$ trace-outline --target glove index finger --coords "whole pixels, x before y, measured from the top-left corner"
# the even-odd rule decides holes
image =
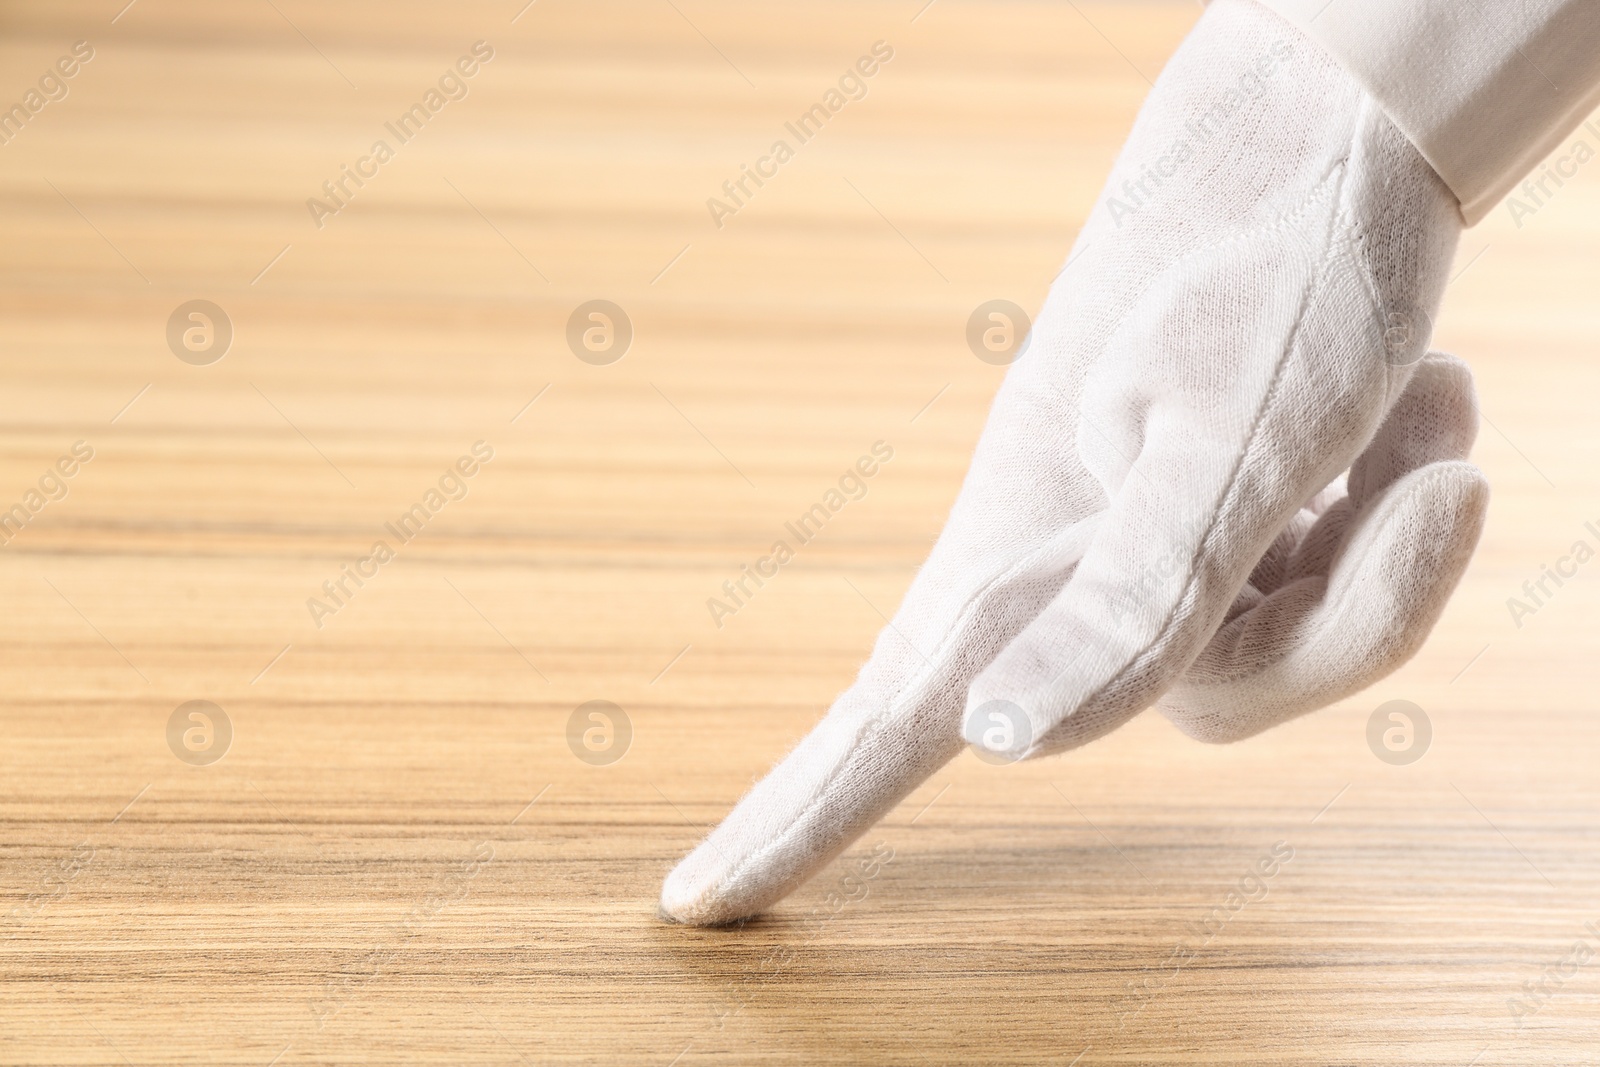
[[[699,925],[715,925],[744,919],[773,905],[848,848],[856,839],[961,750],[955,730],[941,729],[936,707],[926,704],[904,715],[873,715],[852,689],[801,743],[752,789],[702,843],[671,872],[661,889],[660,912],[664,919]]]
[[[855,682],[811,733],[740,801],[718,827],[670,873],[663,887],[659,913],[668,920],[704,925],[732,922],[766,910],[834,859],[963,748],[960,721],[969,681],[1058,590],[1097,525],[1091,521],[1076,525],[1002,573],[979,585],[956,614],[939,645],[923,652],[910,645],[897,618],[880,635],[874,654]],[[916,670],[907,672],[906,656],[917,658]]]

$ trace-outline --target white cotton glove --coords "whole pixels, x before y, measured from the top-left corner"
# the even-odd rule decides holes
[[[1024,759],[1081,745],[1119,726],[1174,686],[1167,712],[1193,735],[1216,740],[1248,734],[1364,683],[1396,664],[1392,650],[1334,632],[1362,614],[1343,591],[1370,578],[1391,584],[1369,594],[1385,622],[1416,626],[1395,648],[1419,644],[1475,540],[1484,491],[1472,470],[1448,462],[1393,480],[1394,471],[1464,453],[1458,441],[1415,452],[1391,443],[1353,471],[1353,499],[1302,539],[1300,510],[1359,457],[1418,370],[1462,223],[1455,198],[1358,84],[1285,22],[1247,0],[1215,0],[1169,64],[1142,110],[1105,191],[1037,320],[1029,346],[1004,380],[948,524],[864,668],[826,717],[666,879],[660,908],[667,919],[706,924],[738,920],[770,906],[831,860],[972,739]],[[1282,534],[1303,545],[1299,561],[1276,566]],[[1452,546],[1441,558],[1425,538]],[[1244,591],[1259,563],[1261,586]]]
[[[1465,461],[1477,431],[1476,401],[1468,366],[1451,356],[1430,352],[1349,476],[1347,495],[1336,485],[1318,496],[1285,527],[1257,565],[1221,627],[1175,685],[1160,699],[1159,708],[1186,734],[1209,743],[1238,740],[1359,691],[1398,668],[1421,647],[1468,563],[1481,532],[1488,501],[1488,486],[1479,469]]]

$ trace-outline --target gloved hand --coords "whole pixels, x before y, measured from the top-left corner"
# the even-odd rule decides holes
[[[824,719],[666,879],[660,907],[665,918],[703,924],[733,921],[767,908],[816,872],[972,740],[1018,759],[1062,751],[1104,735],[1171,690],[1165,710],[1190,734],[1214,741],[1246,735],[1372,681],[1420,644],[1475,544],[1486,492],[1474,468],[1446,461],[1397,477],[1418,464],[1465,454],[1461,438],[1438,427],[1472,427],[1470,388],[1458,363],[1429,361],[1399,418],[1351,473],[1352,498],[1318,512],[1316,497],[1363,453],[1418,371],[1462,223],[1454,196],[1358,84],[1289,25],[1248,0],[1215,0],[1161,75],[1063,272],[1052,287],[1025,353],[1007,372],[948,524],[861,673]],[[1429,416],[1437,404],[1454,405],[1455,419]]]

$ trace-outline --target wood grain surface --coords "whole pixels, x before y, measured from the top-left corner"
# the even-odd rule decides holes
[[[964,755],[777,911],[740,929],[685,930],[654,918],[662,876],[845,687],[941,526],[1002,370],[973,358],[963,336],[972,308],[997,297],[1037,309],[1152,79],[1200,10],[1194,3],[837,2],[747,6],[715,0],[397,2],[12,0],[0,6],[0,106],[49,93],[0,149],[0,509],[23,508],[0,554],[0,1064],[1437,1064],[1575,1064],[1600,1062],[1599,562],[1585,562],[1518,619],[1506,605],[1581,540],[1600,548],[1599,169],[1584,170],[1519,226],[1503,208],[1466,236],[1436,338],[1475,364],[1486,420],[1476,453],[1496,493],[1483,546],[1436,634],[1412,664],[1371,691],[1236,747],[1201,747],[1152,714],[1069,756],[1000,769]],[[718,626],[706,605],[878,441],[894,456],[794,559]],[[707,206],[878,42],[893,50],[848,102],[718,226]],[[1424,708],[1433,736],[1421,761],[1390,766],[1368,749],[1368,716],[1392,698]],[[568,317],[592,299],[621,306],[634,334],[623,359],[593,366],[568,347]],[[193,299],[217,304],[233,329],[227,353],[174,354],[168,319]],[[605,765],[568,742],[575,709],[597,699],[618,705]],[[334,212],[308,208],[345,165],[368,171]],[[420,101],[429,118],[403,142],[387,128]],[[408,541],[386,528],[421,504],[427,523]],[[94,52],[58,82],[47,76],[80,40]],[[210,745],[188,714],[188,701],[212,702]]]

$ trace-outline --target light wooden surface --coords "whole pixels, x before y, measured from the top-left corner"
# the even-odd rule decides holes
[[[1485,544],[1437,633],[1411,666],[1367,694],[1234,748],[1194,745],[1154,715],[1067,757],[1002,770],[965,756],[906,802],[842,865],[745,929],[699,931],[654,920],[663,874],[844,687],[940,526],[1000,373],[965,350],[965,316],[991,297],[1037,308],[1153,75],[1197,13],[1196,4],[820,3],[781,6],[678,0],[344,4],[75,0],[0,6],[0,103],[15,99],[80,38],[96,55],[0,154],[0,509],[11,506],[80,439],[95,456],[0,554],[0,1064],[643,1063],[1515,1064],[1592,1062],[1600,1040],[1600,961],[1566,967],[1576,941],[1600,950],[1600,734],[1600,563],[1588,564],[1519,629],[1504,603],[1600,521],[1598,172],[1585,172],[1518,229],[1502,211],[1466,237],[1437,338],[1476,366],[1488,420],[1476,454],[1496,490]],[[704,604],[878,439],[896,450],[869,490],[719,630]],[[320,231],[304,204],[481,38],[495,58]],[[704,204],[880,39],[895,57],[720,230]],[[305,605],[480,439],[495,459],[320,630]],[[566,316],[596,297],[623,305],[637,334],[620,363],[590,367],[566,349]],[[1426,708],[1435,737],[1420,763],[1390,767],[1366,748],[1368,714],[1395,697]],[[220,363],[180,363],[163,336],[174,307],[200,297],[223,306],[237,334]],[[569,714],[594,698],[625,708],[634,737],[619,763],[590,767],[568,749]],[[168,717],[197,698],[223,707],[235,734],[221,761],[192,767],[168,749]],[[1294,855],[1213,937],[1197,928],[1277,842]],[[1509,1001],[1543,978],[1548,997],[1518,1026]]]

